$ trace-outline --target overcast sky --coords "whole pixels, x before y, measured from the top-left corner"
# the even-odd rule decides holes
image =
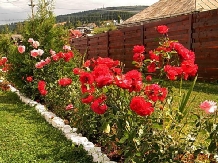
[[[144,5],[148,5],[149,6],[158,1],[159,0],[76,0],[78,1],[72,0],[54,0],[54,12],[55,16],[60,15],[68,14],[82,11],[91,10],[99,8],[107,7],[126,6]],[[29,5],[30,4],[30,0],[0,0],[0,25],[5,24],[9,24],[12,22],[21,22],[28,18],[31,14],[31,9]],[[34,4],[37,4],[38,0],[33,0]],[[34,7],[34,10],[36,10],[36,7]]]

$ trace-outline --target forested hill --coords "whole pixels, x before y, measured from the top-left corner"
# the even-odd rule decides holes
[[[66,26],[72,27],[75,27],[79,25],[90,23],[96,23],[94,24],[99,25],[102,23],[100,22],[111,20],[125,20],[129,18],[143,10],[149,6],[123,6],[119,7],[111,7],[101,8],[93,10],[84,11],[70,14],[56,16],[56,22],[59,23],[63,22],[67,22]],[[17,27],[19,24],[23,24],[23,22],[16,22],[14,23],[8,24],[7,27],[10,31],[15,31]],[[2,33],[2,32],[5,27],[5,25],[0,25],[0,33]]]
[[[123,6],[119,7],[109,7],[92,10],[91,10],[80,12],[64,15],[60,15],[56,17],[57,23],[64,22],[74,22],[79,21],[82,23],[94,23],[102,21],[111,20],[118,20],[120,19],[125,20],[129,18],[143,10],[149,6]]]

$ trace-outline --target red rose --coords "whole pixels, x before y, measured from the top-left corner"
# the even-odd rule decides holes
[[[120,62],[118,61],[114,61],[113,59],[109,58],[103,58],[99,57],[96,61],[96,63],[94,64],[98,65],[103,64],[107,66],[109,68],[115,67],[119,65]]]
[[[198,68],[199,67],[190,60],[186,60],[188,61],[183,61],[181,64],[181,69],[182,67],[184,79],[187,80],[188,78],[188,76],[195,76],[197,72]]]
[[[92,102],[94,100],[94,96],[92,95],[87,96],[89,97],[83,98],[82,97],[82,102],[87,104]]]
[[[132,85],[132,80],[130,78],[126,78],[125,75],[121,75],[123,76],[115,77],[115,84],[119,87],[123,89],[130,89]]]
[[[28,76],[27,78],[26,76],[26,80],[29,82],[32,82],[33,81],[33,77],[32,76]]]
[[[67,110],[72,110],[74,108],[73,104],[68,104],[65,109],[65,110],[69,111]]]
[[[145,58],[144,54],[140,53],[135,53],[133,56],[133,61],[140,62],[142,62]]]
[[[125,74],[125,80],[129,81],[127,82],[131,81],[131,84],[129,88],[128,87],[129,91],[130,92],[134,91],[139,92],[142,88],[143,84],[142,83],[142,75],[139,71],[135,70],[132,70],[128,72]]]
[[[154,60],[155,61],[159,61],[160,59],[159,60],[159,55],[156,55],[151,49],[149,52],[150,59],[153,61]]]
[[[50,57],[54,60],[52,61],[59,61],[60,59],[60,57],[58,53],[53,55]]]
[[[41,80],[38,82],[38,89],[40,90],[44,90],[46,85],[46,82]]]
[[[86,61],[83,65],[83,67],[90,67],[91,63],[91,61],[90,60],[86,60]]]
[[[45,64],[49,64],[51,62],[51,58],[49,57],[48,56],[45,60]]]
[[[109,72],[108,74],[101,75],[96,78],[95,79],[96,82],[98,87],[101,88],[104,86],[109,85],[113,83],[114,79],[113,74],[112,76]]]
[[[91,108],[95,113],[100,114],[104,114],[106,112],[107,108],[108,108],[106,104],[102,103],[106,100],[106,96],[103,95],[99,97],[92,102],[91,107]]]
[[[81,84],[92,84],[94,82],[94,78],[92,74],[88,72],[81,72],[80,75],[80,79],[79,77]]]
[[[157,66],[156,65],[153,61],[152,63],[150,63],[147,67],[147,71],[151,73],[156,71]]]
[[[145,49],[145,47],[143,46],[137,45],[133,47],[133,53],[144,53]]]
[[[40,80],[38,83],[38,89],[41,95],[45,96],[48,92],[47,91],[46,89],[45,91],[46,83],[45,81]]]
[[[82,71],[83,73],[83,70],[79,68],[75,68],[72,70],[75,75],[79,75]]]
[[[176,80],[178,75],[181,75],[182,73],[182,68],[180,67],[175,67],[170,65],[166,65],[165,67],[164,65],[164,71],[165,71],[168,78],[168,79],[172,80]]]
[[[100,114],[104,114],[106,112],[107,108],[108,108],[106,104],[99,104],[99,103],[97,100],[95,101],[91,104],[91,108],[95,113]]]
[[[67,53],[63,53],[64,57],[63,55],[63,60],[64,58],[65,62],[69,62],[72,57],[73,59],[74,55],[72,51],[68,51]]]
[[[43,96],[44,96],[49,92],[46,90],[40,90],[40,94]]]
[[[82,93],[94,93],[95,89],[96,88],[92,85],[83,84],[82,83],[81,88]]]
[[[2,57],[0,60],[0,66],[5,65],[8,60],[7,57]]]
[[[143,97],[137,96],[135,97],[133,97],[130,103],[130,109],[134,111],[137,114],[141,116],[146,116],[152,114],[154,112],[154,108],[153,108],[151,103],[146,101],[145,100]]]
[[[149,82],[152,81],[152,76],[151,75],[147,75],[145,79],[147,79],[145,80]]]
[[[165,25],[159,25],[161,26],[157,26],[157,28],[156,28],[159,33],[162,34],[166,34],[168,31],[168,27]]]
[[[72,83],[72,79],[68,78],[63,78],[59,80],[58,83],[60,86],[66,86],[71,84]]]
[[[156,102],[158,100],[163,101],[166,97],[168,92],[166,88],[162,88],[157,84],[152,84],[145,87],[145,93],[149,99],[153,101],[154,102]]]

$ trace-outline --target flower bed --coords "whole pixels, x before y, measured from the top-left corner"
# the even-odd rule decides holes
[[[63,50],[57,53],[52,50],[45,52],[41,49],[38,41],[30,39],[23,45],[15,47],[13,55],[8,58],[10,65],[9,67],[6,60],[2,65],[8,68],[7,78],[26,96],[36,100],[47,107],[49,111],[53,112],[65,120],[53,117],[53,113],[48,112],[45,115],[51,124],[57,127],[64,124],[64,121],[77,128],[79,133],[85,136],[95,144],[104,148],[104,151],[110,158],[119,162],[155,162],[180,161],[189,156],[193,156],[192,160],[196,160],[201,152],[207,151],[213,154],[217,153],[217,132],[218,130],[216,117],[217,111],[216,103],[212,101],[205,101],[199,107],[206,111],[207,115],[204,115],[203,112],[195,111],[188,106],[193,88],[197,79],[196,75],[198,67],[195,63],[195,53],[189,50],[177,41],[173,41],[169,39],[167,34],[168,30],[167,26],[163,25],[156,27],[161,36],[159,40],[160,46],[150,51],[146,56],[144,46],[140,45],[133,46],[133,63],[137,68],[127,72],[123,72],[122,65],[119,61],[108,58],[103,58],[99,57],[83,62],[84,56],[72,51],[70,46],[63,46]],[[182,93],[181,89],[183,80],[186,80],[194,78],[193,83],[186,93]],[[180,81],[180,92],[174,93],[172,82],[179,79]],[[199,143],[197,140],[203,131],[206,133],[203,138],[207,139],[207,143]],[[80,140],[76,139],[74,143],[79,143]],[[80,137],[81,141],[86,139]],[[177,99],[176,104],[173,99]],[[152,79],[153,74],[156,78]]]

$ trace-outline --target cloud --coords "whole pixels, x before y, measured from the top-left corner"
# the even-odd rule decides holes
[[[145,5],[150,5],[158,1],[159,0],[106,0],[108,1],[102,0],[84,0],[86,1],[79,0],[75,1],[69,0],[54,0],[54,12],[55,16],[68,14],[83,11],[106,7],[126,6]],[[28,19],[31,14],[31,7],[29,6],[30,2],[29,0],[0,0],[0,25],[5,24],[9,24],[13,22],[21,22],[27,19]],[[37,0],[33,0],[33,3],[35,4],[39,1]],[[36,11],[36,5],[33,10]]]

